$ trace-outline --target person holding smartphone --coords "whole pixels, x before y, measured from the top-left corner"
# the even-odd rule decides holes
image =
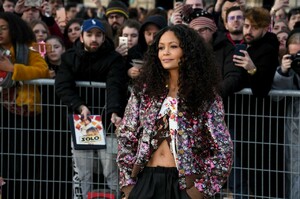
[[[220,82],[221,90],[221,95],[224,100],[229,96],[240,90],[245,87],[244,78],[244,71],[233,64],[232,60],[234,49],[234,47],[228,40],[224,33],[218,31],[212,15],[209,13],[201,9],[193,9],[190,5],[188,9],[187,5],[184,13],[183,11],[183,18],[184,22],[188,24],[188,26],[198,32],[199,36],[203,38],[205,42],[213,48],[215,57],[215,61],[222,76],[222,81]]]
[[[129,49],[138,44],[139,32],[141,25],[138,21],[133,19],[128,19],[130,20],[126,20],[122,26],[118,29],[115,40],[116,51],[120,53],[123,57],[127,56],[128,52]]]
[[[64,36],[54,18],[51,9],[50,3],[47,1],[43,1],[39,7],[27,6],[25,6],[25,0],[18,0],[16,3],[15,9],[15,13],[19,15],[23,20],[30,24],[31,21],[36,20],[42,20],[48,27],[51,36],[52,35],[56,35],[60,37],[66,42],[67,40]]]
[[[243,35],[245,43],[247,46],[247,50],[239,50],[240,55],[236,54],[233,57],[233,61],[236,67],[241,68],[246,74],[245,79],[245,87],[251,89],[252,94],[247,100],[242,103],[247,104],[255,104],[256,108],[255,114],[253,109],[249,110],[249,114],[254,114],[254,116],[250,116],[246,122],[245,118],[236,117],[236,121],[237,127],[236,138],[241,145],[243,152],[240,157],[243,165],[249,168],[250,172],[244,172],[244,180],[248,182],[248,192],[260,197],[278,197],[275,193],[282,193],[282,190],[278,189],[278,185],[279,181],[272,180],[264,183],[264,179],[268,179],[273,174],[267,171],[279,169],[276,165],[281,165],[280,160],[283,160],[276,153],[274,148],[268,152],[263,149],[270,146],[266,143],[260,143],[260,140],[272,140],[272,136],[267,132],[279,131],[272,129],[271,124],[279,122],[271,119],[267,121],[263,118],[257,118],[257,115],[262,115],[271,110],[267,110],[261,107],[272,107],[272,101],[268,95],[272,87],[273,78],[279,63],[278,58],[279,46],[279,42],[275,34],[269,31],[271,21],[271,17],[269,11],[260,7],[253,7],[245,10],[245,21],[243,27]],[[279,145],[283,141],[279,138],[273,142]],[[249,127],[239,126],[240,123],[249,123]],[[241,107],[239,111],[244,111],[239,100],[237,107]],[[267,164],[264,159],[267,155],[270,159]],[[263,124],[270,122],[266,126]],[[275,154],[270,156],[267,154]],[[257,152],[253,153],[254,149]],[[275,174],[279,176],[280,174]]]
[[[167,20],[163,17],[160,15],[153,15],[146,18],[139,31],[139,36],[137,45],[133,46],[128,52],[128,56],[126,62],[126,68],[128,76],[132,79],[129,80],[132,80],[139,76],[141,68],[141,67],[134,66],[134,59],[141,60],[143,60],[144,56],[144,55],[149,47],[152,43],[154,39],[155,34],[156,34],[163,28],[167,26]]]
[[[182,24],[182,12],[183,6],[188,5],[192,7],[194,9],[204,9],[205,5],[205,0],[176,0],[174,6],[174,11],[171,16],[170,19],[169,24],[171,25]]]

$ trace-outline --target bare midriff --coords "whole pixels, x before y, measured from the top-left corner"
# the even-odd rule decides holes
[[[173,154],[172,154],[168,144],[167,140],[164,140],[160,145],[156,151],[154,153],[150,159],[147,165],[149,167],[155,167],[159,166],[164,167],[176,167],[176,166]]]

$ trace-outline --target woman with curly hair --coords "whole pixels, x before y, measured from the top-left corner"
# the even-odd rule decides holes
[[[184,199],[190,198],[195,199],[211,197],[220,190],[230,173],[232,162],[232,142],[224,120],[224,111],[222,101],[218,91],[219,76],[212,55],[212,51],[198,35],[195,31],[184,25],[177,25],[164,28],[158,33],[146,53],[142,72],[134,83],[133,88],[121,125],[117,128],[118,144],[118,154],[117,161],[120,171],[120,186],[125,198],[135,199],[139,198],[148,199]]]

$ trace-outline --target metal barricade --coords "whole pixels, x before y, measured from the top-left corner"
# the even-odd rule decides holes
[[[60,199],[73,198],[72,194],[76,195],[80,195],[80,182],[78,182],[74,173],[71,150],[71,134],[69,129],[68,114],[68,110],[66,106],[62,104],[59,98],[55,95],[54,80],[43,79],[25,82],[34,86],[34,91],[39,90],[41,100],[35,98],[33,109],[35,113],[30,117],[20,116],[9,112],[3,105],[7,104],[5,101],[5,89],[1,90],[0,107],[0,174],[4,179],[6,183],[2,188],[3,199],[35,198],[52,199]],[[105,117],[106,112],[105,103],[106,91],[104,83],[88,82],[77,82],[78,87],[78,91],[82,97],[88,99],[92,114],[101,114],[104,116],[102,119],[108,136],[112,134],[113,130],[112,125],[109,125],[110,119]],[[102,174],[102,168],[98,158],[94,156],[94,171],[91,193],[97,193],[116,194],[108,189],[107,183]],[[14,96],[10,92],[10,98]],[[75,184],[73,192],[72,184]],[[30,91],[26,87],[25,91]],[[34,93],[38,96],[38,91]],[[115,159],[111,161],[115,163]],[[113,143],[106,143],[111,145]]]
[[[0,96],[0,177],[4,178],[6,184],[2,187],[3,199],[24,198],[62,199],[73,198],[73,193],[77,195],[77,189],[72,190],[72,185],[75,181],[71,150],[71,135],[68,120],[68,110],[55,94],[54,81],[43,79],[25,82],[34,86],[34,90],[40,90],[41,102],[36,99],[34,109],[36,113],[31,117],[20,116],[10,113],[4,106],[3,89]],[[226,121],[231,133],[234,144],[234,163],[231,175],[221,191],[215,198],[286,198],[290,195],[292,185],[289,180],[300,175],[299,169],[290,160],[299,159],[289,152],[292,147],[300,148],[298,144],[292,143],[286,137],[286,129],[291,119],[299,121],[299,114],[286,112],[292,107],[299,106],[297,102],[300,96],[300,91],[271,91],[269,96],[263,99],[253,97],[249,89],[245,89],[230,98],[223,100],[226,114]],[[92,82],[78,82],[78,91],[82,97],[88,100],[93,114],[104,114],[104,124],[108,135],[113,135],[114,129],[110,122],[110,118],[106,118],[105,99],[106,94],[105,84]],[[97,157],[92,157],[95,161],[93,180],[91,184],[92,188],[89,197],[106,195],[115,197],[116,193],[110,190],[106,180],[102,174],[102,169]],[[41,113],[37,113],[39,108]]]

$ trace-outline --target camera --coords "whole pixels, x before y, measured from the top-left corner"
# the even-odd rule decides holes
[[[296,67],[300,67],[300,51],[297,52],[297,53],[290,56],[290,58],[292,61],[291,66],[294,67],[292,66]]]
[[[291,61],[292,59],[291,67],[299,76],[300,74],[300,51],[297,52],[297,53],[290,56]]]

